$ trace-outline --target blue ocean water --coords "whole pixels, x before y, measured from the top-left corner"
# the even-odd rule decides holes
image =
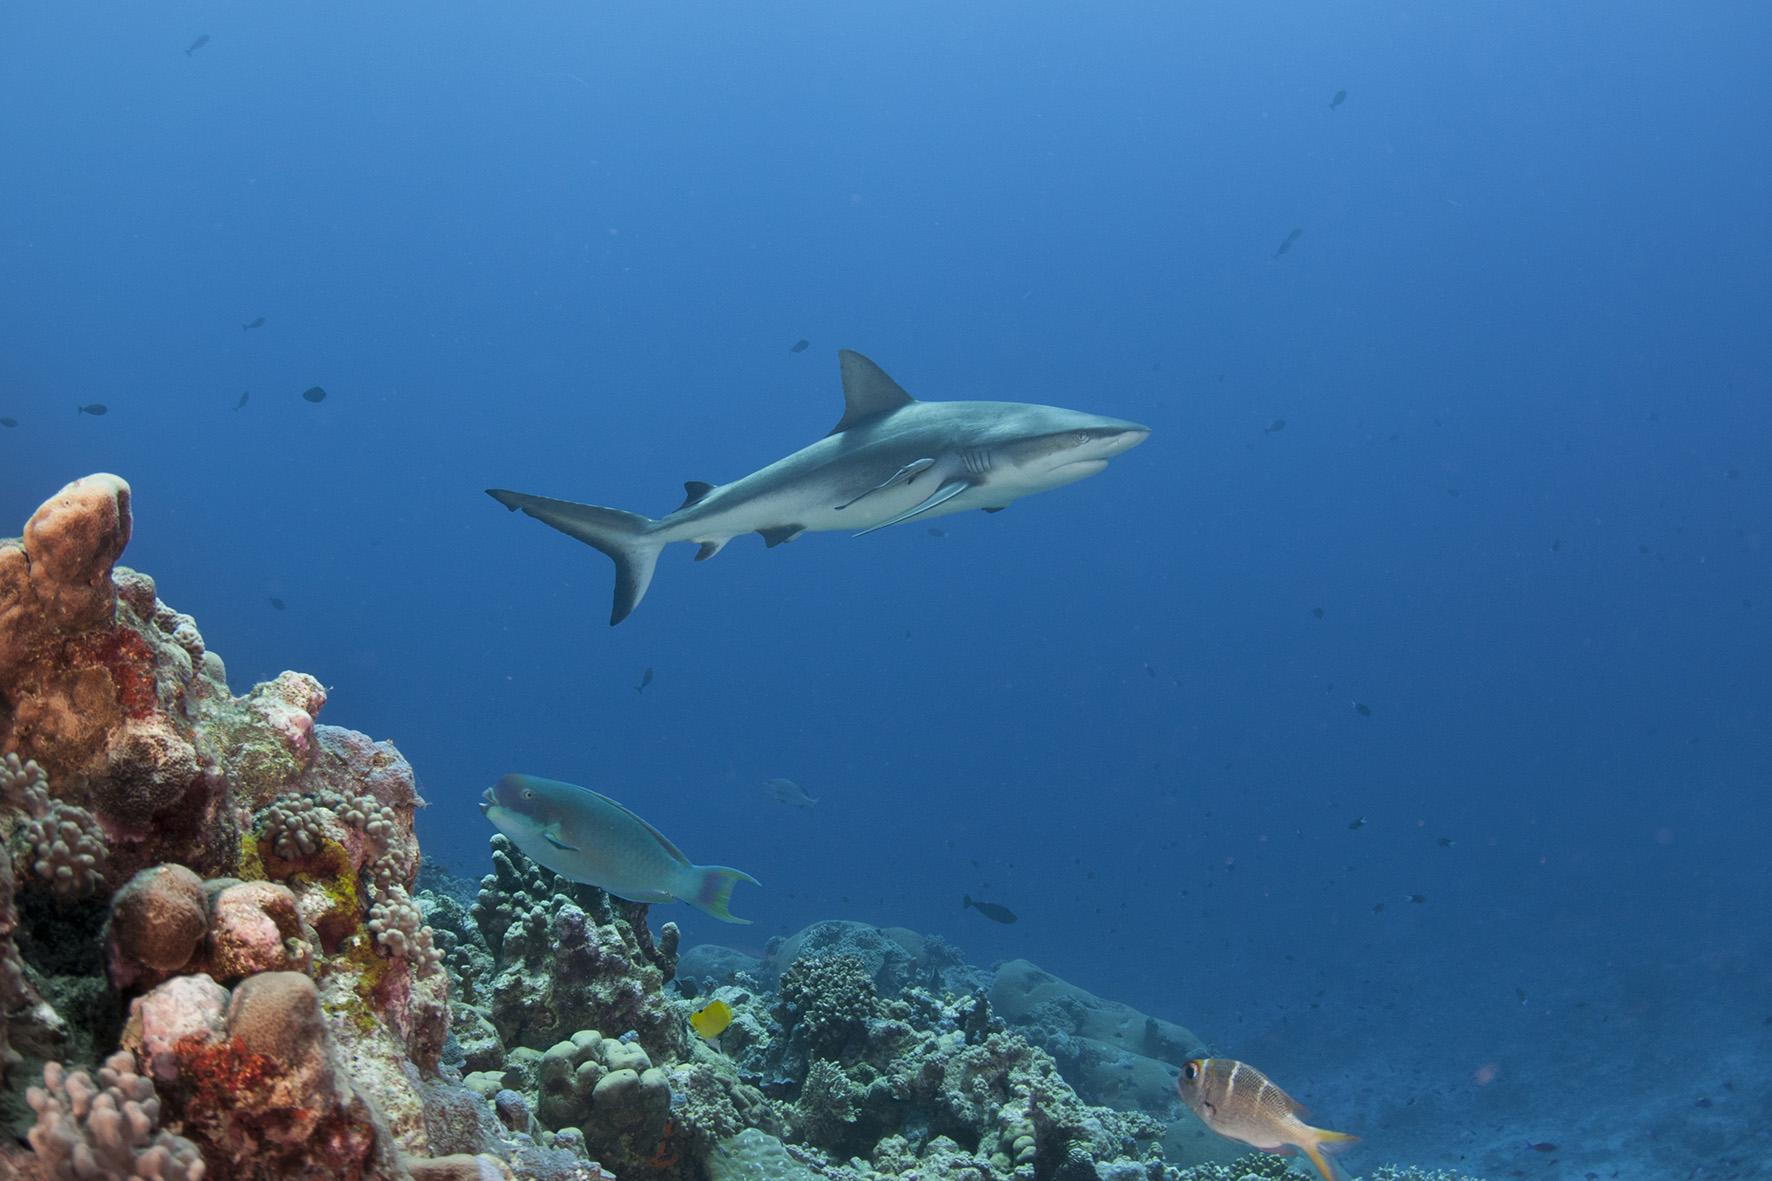
[[[1221,1053],[1256,1061],[1377,1159],[1550,1176],[1527,1142],[1558,1141],[1566,1176],[1765,1176],[1771,1026],[1772,780],[1772,283],[1772,97],[1762,75],[1772,9],[1748,3],[1342,4],[600,5],[10,6],[0,13],[0,418],[0,533],[71,477],[111,469],[134,485],[137,535],[127,555],[226,659],[235,691],[295,667],[333,687],[324,719],[396,740],[421,775],[426,850],[471,875],[486,861],[480,789],[512,769],[584,783],[628,803],[700,860],[742,866],[764,883],[735,897],[740,929],[676,908],[687,937],[746,948],[836,915],[944,935],[980,963],[1016,957],[1195,1029]],[[835,349],[864,351],[918,398],[1039,401],[1147,422],[1153,436],[1096,477],[1011,508],[770,549],[745,538],[705,565],[673,547],[634,618],[609,629],[610,563],[484,497],[493,485],[663,515],[684,480],[731,480],[822,435],[841,413]],[[783,775],[822,799],[809,811],[780,807],[758,785]],[[1013,927],[960,908],[965,893],[1013,907]]]

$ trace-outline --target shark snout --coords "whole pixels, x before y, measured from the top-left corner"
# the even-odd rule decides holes
[[[1102,458],[1111,458],[1127,451],[1143,442],[1151,432],[1151,428],[1134,422],[1118,420],[1112,420],[1094,428],[1090,432],[1094,437],[1093,450]]]

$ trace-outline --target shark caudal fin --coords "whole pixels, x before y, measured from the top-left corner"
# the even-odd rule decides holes
[[[693,866],[691,871],[699,875],[699,884],[693,896],[683,895],[680,900],[721,921],[736,924],[748,924],[752,921],[732,916],[728,908],[735,885],[741,881],[758,886],[757,880],[742,871],[722,866]]]
[[[643,599],[651,581],[662,543],[648,536],[655,523],[651,518],[615,509],[489,488],[486,492],[510,510],[522,512],[601,551],[616,564],[616,580],[610,623],[612,627],[627,617]]]
[[[1299,1145],[1325,1181],[1341,1181],[1342,1173],[1329,1158],[1329,1154],[1339,1152],[1359,1140],[1358,1136],[1310,1127],[1309,1132],[1314,1133],[1313,1142]]]

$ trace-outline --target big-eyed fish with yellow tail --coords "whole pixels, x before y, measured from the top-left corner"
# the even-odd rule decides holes
[[[1359,1137],[1310,1126],[1303,1121],[1306,1110],[1252,1065],[1229,1059],[1209,1058],[1189,1060],[1182,1068],[1176,1084],[1182,1099],[1213,1132],[1270,1153],[1287,1154],[1295,1147],[1307,1155],[1325,1181],[1336,1181],[1336,1171],[1324,1154],[1337,1151],[1356,1141]]]
[[[732,915],[727,907],[737,881],[759,884],[749,875],[731,867],[694,865],[676,846],[651,825],[614,800],[577,785],[520,774],[508,774],[483,793],[482,810],[489,820],[534,861],[572,880],[595,885],[622,899],[643,903],[684,902],[723,922],[749,923]]]

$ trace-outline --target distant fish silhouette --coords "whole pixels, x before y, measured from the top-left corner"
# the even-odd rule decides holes
[[[654,681],[654,669],[649,667],[644,670],[642,677],[635,690],[637,694],[642,692]]]
[[[18,420],[9,417],[0,418],[0,426],[9,429],[15,428],[19,425]]]
[[[311,403],[317,404],[324,401],[327,397],[327,393],[322,387],[316,386],[305,390],[301,396]]]
[[[1265,428],[1263,433],[1277,433],[1283,431],[1286,425],[1286,420],[1283,418],[1276,418]]]
[[[108,407],[102,403],[95,402],[89,404],[77,406],[77,414],[86,414],[94,416],[105,416],[108,412]]]
[[[1373,712],[1370,706],[1361,702],[1355,701],[1351,703],[1355,712],[1361,716],[1366,717],[1372,716]]]
[[[819,798],[812,797],[799,785],[793,780],[779,777],[766,780],[762,785],[762,791],[771,800],[788,806],[800,808],[811,808],[819,802]]]
[[[249,330],[259,328],[265,325],[266,321],[266,317],[260,316],[253,320],[242,325],[243,330]]]
[[[247,404],[250,395],[250,391],[243,391],[234,409],[237,411],[242,408]]]
[[[184,51],[187,57],[193,55],[195,51],[209,44],[210,38],[208,34],[200,34],[195,39],[191,45]]]
[[[1335,93],[1329,105],[1330,110],[1335,110],[1347,100],[1347,91],[1344,89],[1338,89]]]
[[[798,340],[790,347],[789,352],[797,354],[806,351],[810,346],[810,341],[803,338]]]
[[[1015,913],[1006,907],[992,902],[975,900],[969,896],[963,896],[963,909],[968,908],[974,909],[984,917],[994,922],[1007,925],[1016,923],[1018,919]]]
[[[286,609],[286,603],[280,597],[269,597],[269,604],[275,609],[281,611]]]
[[[1272,257],[1276,259],[1290,252],[1291,248],[1301,237],[1304,231],[1301,227],[1292,229],[1280,245]]]

